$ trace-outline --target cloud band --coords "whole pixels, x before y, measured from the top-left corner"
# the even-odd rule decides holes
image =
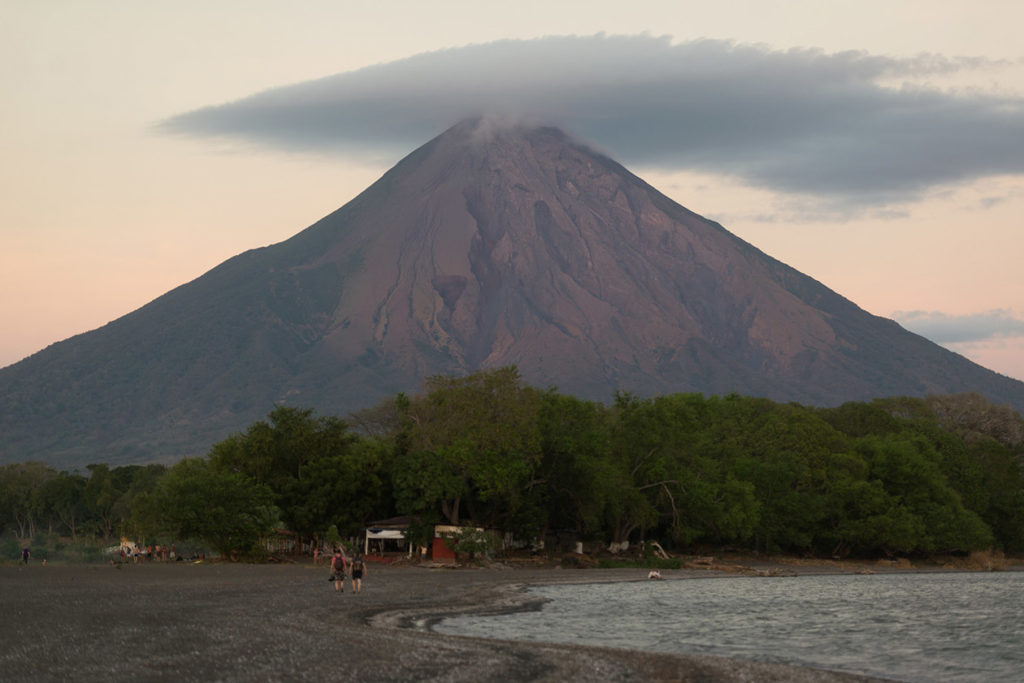
[[[438,51],[254,94],[247,98],[178,115],[159,124],[164,132],[232,138],[291,150],[365,155],[402,153],[467,116],[494,113],[561,125],[627,163],[732,175],[749,184],[781,192],[823,196],[864,205],[881,205],[914,199],[929,188],[997,174],[1024,174],[1024,98],[978,94],[956,94],[933,88],[885,85],[891,81],[992,66],[984,61],[926,56],[906,60],[857,52],[828,53],[811,49],[778,50],[711,39],[675,44],[667,37],[598,35],[503,41]]]

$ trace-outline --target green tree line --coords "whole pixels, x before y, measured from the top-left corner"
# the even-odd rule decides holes
[[[620,393],[610,406],[528,386],[514,368],[506,367],[462,377],[430,377],[418,395],[401,395],[344,419],[316,416],[313,410],[281,406],[243,432],[214,445],[206,457],[186,459],[172,466],[88,467],[88,474],[60,472],[35,462],[0,467],[0,519],[6,531],[23,540],[42,529],[63,534],[142,535],[159,539],[199,539],[220,552],[247,552],[273,528],[286,528],[307,539],[356,534],[368,521],[411,514],[423,525],[438,522],[488,527],[528,540],[559,532],[602,543],[654,540],[679,550],[713,547],[835,556],[949,553],[994,548],[1013,554],[1024,550],[1024,419],[1007,407],[995,406],[976,394],[886,399],[820,408],[733,395],[678,394],[645,398]]]

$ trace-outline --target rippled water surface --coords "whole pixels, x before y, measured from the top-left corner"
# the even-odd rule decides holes
[[[1024,573],[940,573],[774,578],[716,578],[540,587],[530,592],[550,600],[541,611],[487,617],[465,616],[446,620],[436,627],[438,632],[500,638],[586,644],[676,653],[726,656],[869,674],[904,681],[1024,681]]]

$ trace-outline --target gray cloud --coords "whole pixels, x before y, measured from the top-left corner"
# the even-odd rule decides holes
[[[1010,310],[996,309],[988,312],[966,315],[954,316],[932,311],[900,311],[893,314],[893,318],[907,329],[940,344],[954,344],[983,341],[1000,338],[1024,336],[1024,321],[1015,317]]]
[[[907,60],[858,52],[827,53],[810,49],[778,50],[709,39],[673,45],[668,37],[599,35],[588,37],[553,37],[524,41],[509,40],[438,51],[262,92],[240,100],[178,115],[159,124],[163,132],[234,138],[292,150],[369,155],[385,158],[410,150],[464,117],[493,113],[560,125],[629,164],[727,174],[752,185],[789,193],[808,194],[853,206],[882,205],[913,199],[930,188],[996,174],[1024,172],[1024,97],[949,92],[920,86],[890,87],[888,83],[993,66],[991,62],[926,55]]]

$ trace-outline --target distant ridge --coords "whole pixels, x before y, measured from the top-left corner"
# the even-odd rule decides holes
[[[895,322],[877,317],[661,194],[615,162],[553,128],[498,125],[476,118],[462,122],[413,152],[354,200],[287,241],[241,254],[104,327],[63,341],[0,371],[0,462],[40,460],[54,464],[149,462],[205,453],[211,444],[265,416],[277,402],[314,408],[321,414],[346,414],[399,392],[417,390],[423,377],[514,364],[530,384],[607,402],[617,389],[648,395],[678,392],[737,393],[823,406],[887,396],[974,391],[1024,412],[1024,383],[996,374],[899,327]]]

